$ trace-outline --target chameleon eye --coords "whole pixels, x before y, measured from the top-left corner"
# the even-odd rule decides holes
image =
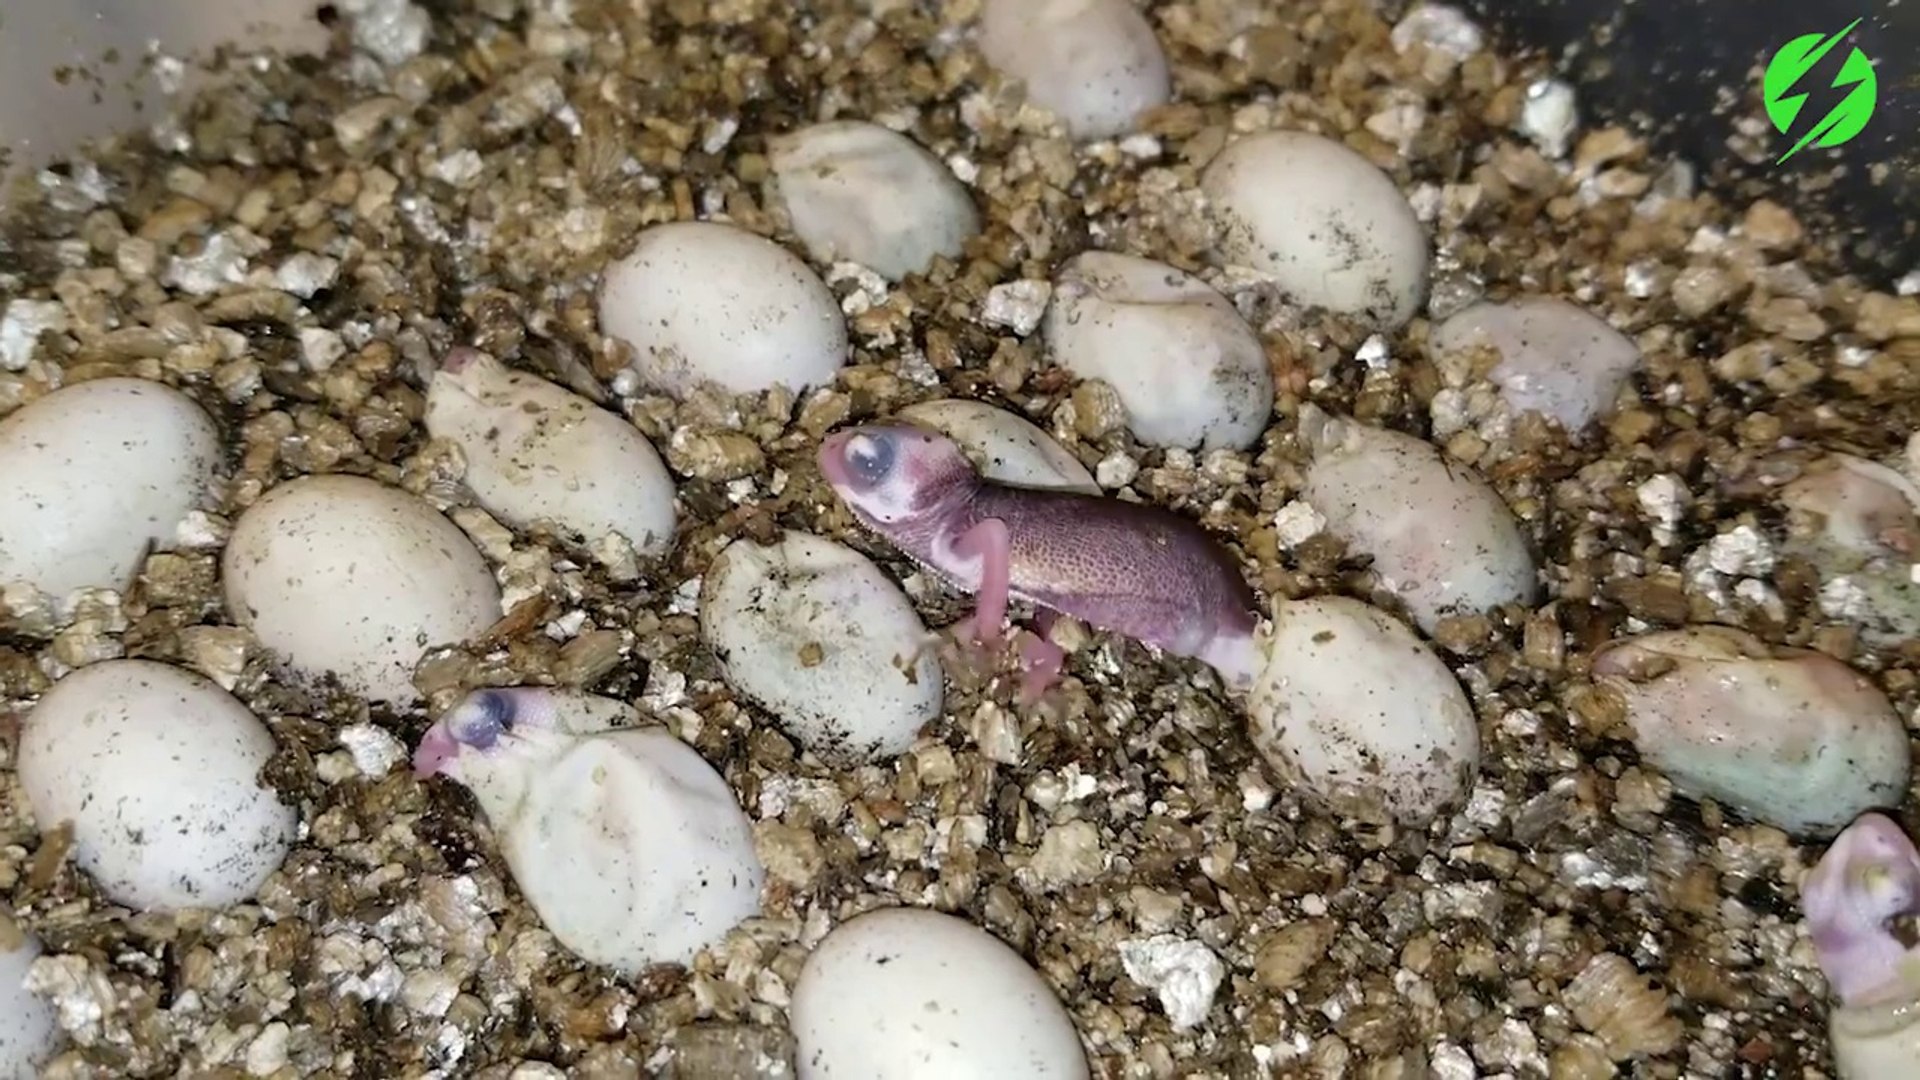
[[[866,484],[875,485],[884,480],[892,469],[896,459],[896,446],[893,439],[868,435],[860,435],[848,441],[846,453],[847,462],[855,474]]]
[[[511,730],[514,724],[514,703],[508,695],[495,691],[488,690],[475,693],[461,708],[449,725],[455,738],[460,742],[476,749],[484,750],[493,746],[501,734]]]

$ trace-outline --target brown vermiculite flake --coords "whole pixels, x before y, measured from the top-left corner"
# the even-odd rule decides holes
[[[1875,648],[1846,629],[1847,594],[1798,557],[1716,564],[1736,526],[1785,541],[1774,493],[1818,447],[1895,463],[1920,419],[1920,301],[1840,275],[1823,231],[1775,202],[1727,203],[1623,130],[1576,129],[1562,161],[1522,131],[1528,85],[1552,74],[1541,60],[1394,45],[1391,22],[1363,0],[1157,3],[1149,18],[1171,62],[1174,96],[1124,139],[1075,145],[953,34],[978,3],[488,0],[434,5],[426,46],[286,62],[236,65],[229,86],[144,143],[41,173],[0,227],[0,311],[34,332],[0,353],[0,416],[82,380],[130,374],[183,388],[219,422],[232,479],[179,551],[150,554],[137,586],[62,613],[11,590],[0,596],[0,936],[29,930],[48,950],[36,982],[59,1002],[71,1042],[48,1076],[791,1077],[787,1001],[811,942],[854,911],[921,905],[960,914],[1019,950],[1065,1003],[1099,1077],[1798,1076],[1829,1068],[1823,985],[1794,904],[1817,847],[1677,793],[1633,753],[1619,703],[1585,682],[1592,650],[1622,635],[1707,621],[1839,656],[1873,679],[1905,718],[1920,704],[1920,647]],[[812,463],[823,432],[937,397],[989,399],[1045,427],[1114,495],[1171,505],[1231,539],[1269,596],[1376,595],[1365,554],[1298,525],[1308,455],[1294,435],[1302,405],[1431,438],[1440,393],[1449,459],[1480,470],[1518,517],[1543,568],[1541,602],[1449,618],[1433,636],[1476,710],[1484,758],[1466,805],[1425,832],[1342,820],[1265,771],[1237,710],[1189,666],[1097,634],[1072,650],[1071,677],[1038,717],[1015,711],[1005,688],[957,675],[927,739],[897,760],[848,769],[817,763],[725,685],[696,621],[701,576],[727,541],[807,529],[877,558],[937,626],[965,609],[852,521]],[[426,725],[329,688],[285,685],[223,607],[215,557],[234,519],[277,482],[315,472],[373,476],[445,508],[499,577],[511,611],[480,640],[424,657],[413,683],[437,710],[477,685],[556,684],[634,702],[707,758],[740,799],[769,873],[764,913],[692,963],[619,978],[574,959],[523,900],[474,801],[453,784],[421,784],[391,758]],[[852,357],[833,386],[797,396],[664,398],[632,383],[623,349],[596,328],[597,276],[649,224],[721,217],[801,251],[770,207],[770,139],[829,117],[871,120],[908,134],[968,184],[983,221],[962,255],[898,282],[815,264],[846,316]],[[66,671],[118,655],[180,663],[227,686],[270,726],[280,749],[262,774],[301,813],[302,837],[253,904],[166,918],[111,909],[73,864],[61,829],[36,830],[13,772],[13,722]],[[1167,452],[1134,441],[1112,387],[1074,381],[991,310],[1092,247],[1148,255],[1204,278],[1259,330],[1277,388],[1273,425],[1251,451]],[[681,534],[663,558],[506,527],[463,494],[459,452],[424,436],[425,375],[454,344],[473,345],[606,404],[647,435],[675,473]],[[1198,176],[1234,136],[1275,127],[1328,134],[1385,170],[1424,218],[1436,251],[1427,308],[1393,333],[1292,306],[1268,284],[1215,267]],[[1574,298],[1635,342],[1643,361],[1586,440],[1497,411],[1479,359],[1439,368],[1424,349],[1433,319],[1521,291]],[[1200,1024],[1175,1025],[1169,988],[1136,982],[1141,953],[1215,956],[1224,969]]]

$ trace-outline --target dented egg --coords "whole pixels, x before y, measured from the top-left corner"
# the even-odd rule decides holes
[[[898,417],[943,433],[960,446],[987,479],[1018,486],[1075,490],[1095,495],[1102,493],[1093,477],[1073,454],[1041,428],[1011,411],[973,400],[949,398],[922,402],[900,409]]]

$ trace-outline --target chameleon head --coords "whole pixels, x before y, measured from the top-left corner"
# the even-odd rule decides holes
[[[1802,905],[1819,962],[1831,986],[1844,1005],[1855,1005],[1893,998],[1910,1000],[1920,994],[1920,946],[1915,946],[1914,921],[1920,914],[1920,853],[1896,823],[1880,813],[1866,813],[1841,832],[1802,883]]]
[[[827,436],[819,449],[819,463],[826,480],[852,509],[877,523],[892,524],[909,520],[936,508],[951,491],[977,477],[971,464],[952,441],[935,432],[909,424],[882,423],[862,426]]]
[[[483,688],[471,692],[429,728],[415,751],[413,763],[418,777],[453,771],[464,754],[497,755],[521,740],[535,739],[555,727],[555,711],[551,693],[537,687]]]

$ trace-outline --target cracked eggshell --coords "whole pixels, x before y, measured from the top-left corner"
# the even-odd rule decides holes
[[[1127,0],[984,0],[977,43],[985,60],[1005,77],[1025,83],[1028,102],[1053,112],[1075,139],[1114,138],[1134,130],[1143,111],[1166,104],[1171,99],[1171,78],[1167,57],[1147,19]]]
[[[632,367],[646,384],[680,397],[710,381],[730,393],[755,393],[783,385],[796,394],[832,382],[848,357],[848,338],[842,311],[828,287],[801,259],[774,242],[739,227],[711,222],[674,222],[644,229],[631,252],[607,268],[599,292],[600,332],[633,348]]]
[[[975,461],[984,477],[1011,485],[1072,490],[1095,495],[1102,493],[1093,477],[1075,456],[1044,430],[1011,411],[973,400],[950,398],[921,402],[899,410],[898,417],[936,430],[954,440]]]
[[[1920,562],[1920,491],[1905,475],[1877,462],[1841,453],[1828,453],[1808,464],[1801,474],[1781,488],[1778,499],[1788,513],[1788,538],[1784,551],[1805,557],[1818,572],[1822,583],[1820,600],[1823,611],[1854,626],[1863,641],[1878,648],[1895,648],[1920,634],[1920,583],[1916,583],[1914,565]]]
[[[136,378],[103,378],[71,384],[33,401],[0,420],[0,583],[25,582],[56,599],[83,587],[126,589],[141,565],[149,544],[170,548],[178,524],[209,495],[221,457],[219,435],[211,418],[189,397],[159,382]]]
[[[790,1004],[800,1080],[864,1080],[875,1077],[1021,1078],[1025,1080],[1084,1080],[1090,1075],[1082,1044],[1070,1017],[1048,984],[1018,953],[990,933],[958,917],[923,909],[892,908],[868,911],[837,926],[818,942],[802,967]]]
[[[1430,258],[1428,237],[1407,200],[1390,177],[1356,151],[1332,139],[1300,131],[1271,131],[1245,136],[1230,144],[1207,167],[1200,182],[1223,230],[1217,254],[1223,261],[1268,275],[1298,304],[1363,317],[1382,329],[1397,329],[1409,321],[1420,307],[1427,288]]]
[[[942,673],[933,650],[924,646],[930,636],[905,594],[879,567],[851,547],[814,535],[790,531],[779,542],[764,546],[745,538],[732,542],[716,557],[703,582],[700,616],[703,637],[719,658],[730,686],[772,714],[807,749],[827,761],[848,762],[892,757],[910,748],[921,728],[939,715],[943,701]]]
[[[427,736],[457,749],[439,770],[470,790],[483,809],[519,888],[557,940],[584,959],[630,975],[660,963],[687,964],[747,918],[758,916],[765,873],[755,851],[752,824],[724,779],[700,754],[660,726],[639,726],[639,713],[618,700],[567,690],[517,686],[474,691],[439,720]]]
[[[1664,773],[1683,797],[1713,799],[1740,813],[1797,835],[1828,837],[1867,810],[1897,805],[1905,796],[1911,771],[1911,747],[1904,723],[1881,690],[1845,663],[1812,650],[1776,649],[1748,633],[1731,627],[1706,625],[1639,635],[1601,647],[1590,667],[1595,684],[1619,697],[1634,745],[1647,762]]]
[[[71,820],[76,863],[116,903],[140,910],[217,909],[250,898],[285,858],[297,833],[298,814],[258,779],[277,747],[267,727],[243,704],[198,673],[148,660],[112,660],[81,668],[55,683],[25,718],[20,741],[17,772],[42,834]]]
[[[26,988],[26,979],[33,962],[43,951],[39,940],[19,929],[5,914],[0,914],[0,1080],[29,1080],[40,1075],[40,1067],[59,1049],[62,1039],[54,1003]]]
[[[1594,420],[1610,412],[1619,393],[1642,358],[1636,344],[1597,315],[1576,304],[1555,297],[1537,296],[1473,304],[1436,326],[1430,338],[1430,351],[1437,356],[1464,353],[1479,346],[1493,349],[1502,358],[1487,376],[1499,389],[1501,398],[1516,412],[1536,412],[1557,421],[1571,436],[1579,436]]]
[[[1885,1080],[1915,1076],[1915,1063],[1920,1061],[1920,999],[1908,999],[1872,1006],[1833,1006],[1829,1018],[1829,1035],[1838,1076],[1842,1080]]]
[[[1255,746],[1280,777],[1303,785],[1338,812],[1364,820],[1421,825],[1464,800],[1479,766],[1480,744],[1474,711],[1451,671],[1410,628],[1386,612],[1348,597],[1327,596],[1304,600],[1275,602],[1272,622],[1259,637],[1260,665],[1248,698],[1248,715]]]
[[[937,256],[959,259],[966,241],[980,231],[980,216],[966,188],[945,165],[908,136],[866,121],[829,121],[771,138],[768,149],[776,198],[785,209],[795,232],[816,262],[852,261],[895,281],[928,268]]]
[[[223,557],[223,579],[229,614],[299,675],[311,679],[332,673],[348,691],[402,707],[419,699],[411,677],[422,655],[430,648],[470,640],[500,617],[500,591],[482,556],[461,530],[421,498],[370,479],[343,474],[300,477],[271,488],[237,520]]]
[[[1301,410],[1299,429],[1313,454],[1301,496],[1356,553],[1369,555],[1382,588],[1400,598],[1421,629],[1430,634],[1447,615],[1481,612],[1510,603],[1530,604],[1538,593],[1537,567],[1525,533],[1500,495],[1466,464],[1451,461],[1424,439],[1329,416],[1311,405]]]
[[[657,555],[669,547],[675,530],[674,484],[657,451],[632,424],[592,402],[535,375],[510,369],[494,358],[469,348],[452,350],[430,382],[425,422],[431,436],[457,443],[467,460],[464,482],[484,508],[514,526],[525,527],[543,519],[590,544],[613,532],[622,535],[640,555]]]
[[[1082,379],[1101,379],[1113,387],[1126,410],[1129,428],[1141,442],[1164,447],[1245,449],[1258,441],[1273,414],[1274,382],[1261,341],[1225,296],[1191,275],[1159,261],[1114,252],[1086,252],[1067,261],[1060,269],[1042,328],[1048,350],[1056,361]]]

